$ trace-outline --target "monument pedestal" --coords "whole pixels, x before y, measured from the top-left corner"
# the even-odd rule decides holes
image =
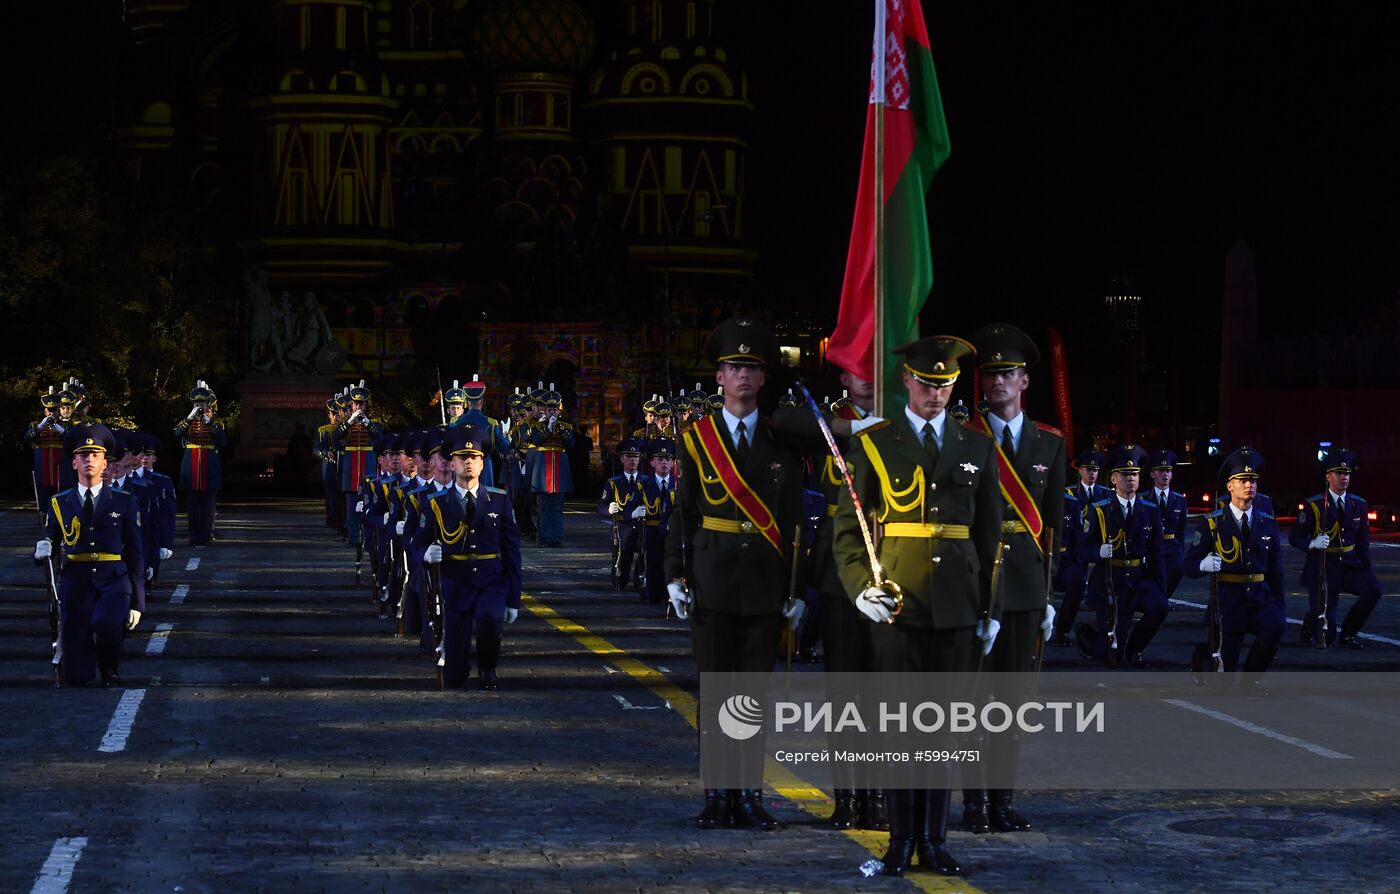
[[[272,466],[274,457],[287,454],[288,446],[300,423],[310,443],[314,442],[316,431],[326,420],[326,401],[339,387],[334,377],[299,374],[254,373],[236,384],[241,409],[240,434],[236,460],[241,463],[257,462]]]

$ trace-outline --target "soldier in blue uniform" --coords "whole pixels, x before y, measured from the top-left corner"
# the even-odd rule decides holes
[[[348,509],[340,491],[340,475],[336,454],[332,446],[335,431],[348,413],[348,403],[342,394],[336,394],[326,401],[327,422],[318,428],[313,446],[313,453],[321,461],[321,479],[325,504],[325,526],[335,528],[340,536],[347,539],[346,513]]]
[[[215,418],[217,404],[215,394],[201,379],[188,395],[193,407],[188,416],[177,424],[175,432],[185,450],[180,473],[180,490],[186,493],[188,506],[187,522],[191,546],[205,547],[212,541],[218,492],[222,487],[221,463],[219,453],[226,445],[226,436],[222,423]]]
[[[674,510],[676,497],[676,482],[672,473],[675,456],[675,443],[668,438],[657,438],[650,443],[650,462],[653,474],[641,478],[641,507],[645,514],[638,520],[642,526],[645,577],[641,600],[644,604],[661,604],[667,601],[667,589],[664,575],[665,547],[669,521]]]
[[[616,554],[614,558],[614,586],[618,589],[627,589],[636,579],[636,560],[641,544],[641,529],[636,522],[646,517],[646,508],[641,504],[640,488],[644,475],[638,468],[642,456],[641,445],[636,439],[626,438],[619,443],[616,451],[622,465],[622,471],[605,482],[597,507],[598,514],[613,523],[617,530]]]
[[[103,478],[116,491],[130,494],[136,501],[142,535],[146,585],[149,592],[155,571],[154,562],[159,560],[160,538],[160,488],[152,482],[136,475],[135,470],[141,463],[140,456],[144,449],[138,431],[112,426],[114,448],[108,455],[108,465]]]
[[[173,557],[174,538],[177,521],[177,495],[174,482],[170,477],[156,471],[154,467],[159,451],[159,438],[146,432],[137,432],[141,449],[140,463],[132,473],[138,478],[148,481],[157,493],[157,517],[154,524],[143,532],[151,587],[159,580],[159,569],[162,562]]]
[[[571,468],[565,451],[574,445],[575,435],[571,425],[562,420],[562,396],[552,385],[539,401],[544,415],[537,424],[531,426],[525,437],[535,450],[531,469],[531,488],[539,496],[540,506],[539,539],[543,547],[561,547],[563,534],[563,510],[565,496],[573,491]],[[485,449],[491,450],[489,439]]]
[[[1060,611],[1056,617],[1054,633],[1049,641],[1051,645],[1069,646],[1074,644],[1069,635],[1074,627],[1087,584],[1088,568],[1079,561],[1079,542],[1083,537],[1083,524],[1085,512],[1092,504],[1111,497],[1112,490],[1096,482],[1106,457],[1100,451],[1091,449],[1080,452],[1074,465],[1078,472],[1079,482],[1066,488],[1063,509],[1059,563],[1056,573],[1058,587],[1064,595]]]
[[[1078,560],[1090,570],[1087,603],[1097,611],[1097,630],[1084,623],[1076,627],[1076,640],[1083,656],[1113,668],[1126,658],[1136,667],[1145,667],[1142,652],[1164,619],[1167,605],[1165,568],[1163,563],[1161,520],[1157,505],[1137,494],[1141,470],[1147,459],[1146,451],[1135,445],[1125,445],[1114,450],[1109,458],[1110,478],[1115,493],[1110,497],[1096,502],[1086,510],[1081,528]],[[1136,612],[1143,612],[1143,618],[1135,628],[1132,623]]]
[[[1301,579],[1309,594],[1309,611],[1304,621],[1302,642],[1316,642],[1319,616],[1325,618],[1327,644],[1336,639],[1343,646],[1354,649],[1363,647],[1358,635],[1382,594],[1382,588],[1372,569],[1368,519],[1369,506],[1363,498],[1349,492],[1350,479],[1356,470],[1356,452],[1347,448],[1335,448],[1322,461],[1328,490],[1308,498],[1289,536],[1290,543],[1306,555]],[[1343,591],[1359,597],[1341,624],[1339,637],[1336,619],[1339,596]],[[1322,593],[1324,566],[1326,591],[1325,610]]]
[[[1185,574],[1194,578],[1216,574],[1222,660],[1225,672],[1235,671],[1246,633],[1256,636],[1242,668],[1247,675],[1260,675],[1269,668],[1286,625],[1285,600],[1281,559],[1282,540],[1275,518],[1255,504],[1262,458],[1251,448],[1243,446],[1227,457],[1222,467],[1231,503],[1202,517],[1184,562]]]
[[[453,487],[432,494],[426,502],[422,522],[426,529],[419,535],[430,544],[424,551],[424,562],[441,566],[443,613],[443,685],[456,688],[465,685],[475,656],[481,689],[496,690],[501,637],[505,625],[515,622],[521,603],[521,564],[519,534],[506,493],[485,485],[481,477],[491,432],[470,426],[451,429],[445,438],[455,479]],[[476,656],[471,650],[475,638]]]
[[[461,390],[466,402],[466,410],[451,423],[456,426],[467,424],[476,425],[489,431],[491,435],[482,478],[486,484],[495,487],[497,483],[495,458],[504,459],[511,449],[511,444],[507,437],[502,423],[484,413],[483,406],[486,393],[486,385],[474,373],[472,381],[462,386]]]
[[[108,452],[116,450],[111,430],[100,425],[70,427],[65,434],[65,449],[72,455],[78,486],[51,497],[43,539],[37,542],[34,557],[39,562],[51,557],[59,546],[64,559],[59,579],[62,678],[70,685],[87,685],[98,673],[104,686],[120,685],[119,667],[121,645],[126,632],[136,627],[145,609],[145,567],[138,506],[132,496],[103,484]]]
[[[1150,473],[1153,483],[1152,491],[1147,496],[1157,504],[1162,518],[1164,563],[1167,579],[1167,595],[1169,600],[1179,586],[1183,573],[1186,528],[1189,511],[1185,495],[1170,488],[1177,459],[1173,450],[1162,448],[1153,453],[1150,460]]]
[[[437,491],[430,467],[430,458],[434,451],[440,449],[442,430],[433,429],[416,432],[409,440],[408,449],[412,455],[415,475],[406,486],[407,490],[402,492],[395,527],[407,560],[408,572],[399,606],[402,629],[409,635],[419,635],[419,650],[426,655],[432,648],[431,612],[427,606],[423,555],[427,544],[418,542],[415,538],[419,531],[424,500]]]

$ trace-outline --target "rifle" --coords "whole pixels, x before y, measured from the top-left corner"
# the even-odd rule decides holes
[[[1222,639],[1223,635],[1220,613],[1218,573],[1211,573],[1210,598],[1206,613],[1207,631],[1207,642],[1199,642],[1193,647],[1191,670],[1193,681],[1200,686],[1206,683],[1205,673],[1223,673]],[[1207,518],[1207,523],[1215,541],[1217,554],[1225,554],[1213,521]]]
[[[1117,600],[1113,574],[1112,553],[1102,567],[1105,573],[1105,593],[1110,624],[1107,643],[1106,664],[1109,668],[1116,668],[1118,661],[1118,635]],[[1100,528],[1103,541],[1111,546],[1112,552],[1117,553],[1108,532],[1103,512],[1099,511]],[[1126,551],[1126,530],[1124,536]]]
[[[1327,555],[1327,549],[1320,551],[1318,566],[1318,579],[1319,601],[1318,614],[1316,618],[1315,634],[1318,647],[1326,650],[1328,629],[1327,611],[1329,599],[1326,569]],[[1316,536],[1323,533],[1321,511],[1317,504],[1313,504],[1313,510],[1316,517]],[[1341,524],[1338,518],[1337,529],[1340,541]]]
[[[365,533],[366,522],[362,516],[357,527],[356,562],[354,576],[354,586],[357,590],[360,585],[365,548],[366,531]]]
[[[622,556],[621,541],[617,517],[611,517],[612,572],[612,585],[614,590],[621,590],[623,582],[620,565]]]
[[[433,649],[436,655],[436,678],[439,691],[444,688],[444,675],[445,657],[443,645],[445,631],[444,626],[445,621],[442,595],[440,563],[431,565],[425,563],[425,587],[430,584],[433,591],[432,615],[430,623],[433,639]],[[441,546],[440,540],[434,539],[434,545]]]
[[[984,630],[990,621],[990,609],[996,600],[1006,547],[1005,540],[999,537],[993,562],[988,600],[980,614],[980,620]],[[975,677],[980,676],[987,651],[979,644]]]
[[[53,671],[55,688],[62,688],[64,683],[61,666],[63,656],[61,622],[61,608],[52,555],[43,560],[47,571],[48,617],[51,636],[51,660]],[[45,514],[39,499],[37,483],[37,474],[31,469],[31,476],[37,511],[41,538],[46,536]]]
[[[785,612],[792,610],[798,600],[799,573],[801,565],[803,525],[797,524],[794,531],[792,565],[790,575],[789,593],[784,608]],[[786,663],[786,671],[785,682],[790,696],[790,681],[792,657],[797,648],[798,642],[797,631],[793,629],[790,623],[784,623],[780,644]]]

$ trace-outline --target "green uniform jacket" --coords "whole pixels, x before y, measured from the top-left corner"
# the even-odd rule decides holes
[[[1020,444],[1011,463],[1039,510],[1045,530],[1054,532],[1058,553],[1065,493],[1065,459],[1063,438],[1055,432],[1040,427],[1027,416],[1023,422]],[[1008,533],[1002,535],[1007,548],[1003,558],[999,599],[1003,611],[1042,610],[1047,600],[1046,557],[1028,532]],[[1008,522],[1020,521],[1020,517],[1009,502],[1003,501],[1003,519]]]
[[[812,479],[808,484],[809,489],[822,493],[825,501],[825,514],[818,524],[809,553],[806,581],[824,594],[844,595],[845,589],[838,574],[832,548],[834,517],[840,494],[846,487],[815,417],[806,406],[778,408],[772,419],[774,430],[780,441],[805,457],[812,470]],[[850,438],[837,435],[835,439],[843,457],[848,454]],[[828,413],[823,415],[829,426],[833,416]]]
[[[992,441],[985,435],[967,429],[945,416],[942,450],[935,468],[902,410],[890,423],[866,429],[855,437],[847,461],[865,513],[875,512],[885,527],[890,523],[937,523],[970,527],[970,539],[881,537],[877,552],[886,577],[901,586],[906,601],[895,621],[900,625],[949,629],[976,625],[984,607],[990,606],[990,618],[1000,620],[1000,607],[989,603],[991,575],[1004,507]],[[855,601],[871,577],[870,562],[849,492],[842,492],[835,523],[833,550],[847,596]],[[869,456],[876,450],[887,472],[898,509],[888,499]]]
[[[794,529],[803,522],[803,497],[802,464],[796,453],[779,445],[767,420],[760,418],[754,432],[747,463],[739,472],[777,520],[781,553],[773,548],[761,533],[732,533],[702,528],[701,514],[733,523],[747,522],[747,517],[716,480],[716,473],[695,442],[703,467],[699,469],[686,444],[695,438],[690,431],[678,446],[678,502],[669,524],[666,545],[666,579],[686,578],[696,604],[701,609],[747,615],[779,614],[789,593]],[[716,419],[718,432],[731,456],[734,448],[722,416]]]

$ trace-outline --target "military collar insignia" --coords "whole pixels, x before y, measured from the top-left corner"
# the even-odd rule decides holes
[[[978,472],[978,467],[974,464],[970,462],[965,462],[959,467],[970,474],[974,474]]]

